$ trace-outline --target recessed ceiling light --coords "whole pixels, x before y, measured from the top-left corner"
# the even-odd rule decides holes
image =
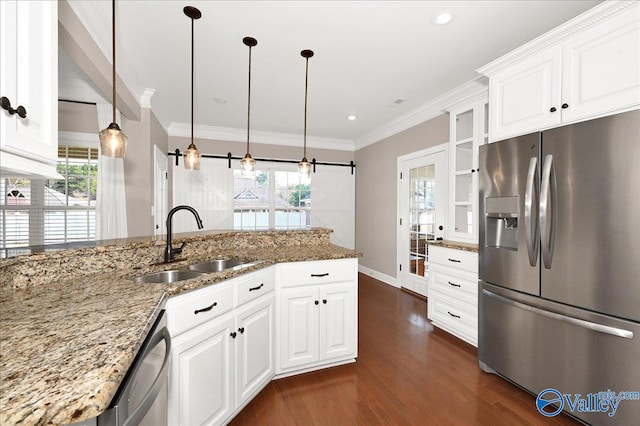
[[[218,97],[214,97],[213,100],[218,103],[223,104],[227,103],[229,101],[225,98]]]
[[[432,22],[433,24],[438,25],[445,25],[449,23],[453,20],[454,16],[454,15],[453,11],[449,10],[445,10],[438,13],[433,17]]]
[[[358,117],[355,115],[348,115],[346,118],[351,121],[353,121],[357,119]]]

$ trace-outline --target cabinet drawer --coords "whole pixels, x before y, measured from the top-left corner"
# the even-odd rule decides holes
[[[220,284],[215,284],[211,286],[169,299],[166,305],[168,326],[171,335],[175,336],[209,320],[230,311],[233,307],[233,293],[232,282],[225,282]]]
[[[433,274],[433,278],[430,282],[430,286],[429,290],[434,289],[438,292],[470,304],[477,307],[478,293],[478,288],[477,275],[470,273],[463,272],[457,273],[449,273],[450,269],[441,268],[439,265],[435,265],[430,271],[430,274]]]
[[[428,263],[435,263],[452,267],[462,270],[477,273],[478,269],[478,253],[467,251],[434,246],[429,246],[428,251]]]
[[[275,275],[274,268],[270,267],[265,270],[254,272],[233,280],[234,284],[233,287],[235,294],[235,306],[239,306],[268,293],[274,289],[275,285]]]
[[[329,260],[306,262],[287,263],[279,265],[279,278],[281,287],[287,287],[310,284],[320,284],[349,281],[355,281],[356,277],[357,263],[357,259],[339,259],[337,260]]]
[[[455,335],[475,345],[477,344],[477,308],[471,305],[460,301],[441,293],[434,289],[433,291],[430,289],[428,301],[428,316],[436,325],[440,326]]]

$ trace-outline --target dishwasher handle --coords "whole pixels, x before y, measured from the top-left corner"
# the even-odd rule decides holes
[[[168,373],[168,369],[170,365],[171,341],[170,334],[165,326],[161,330],[154,334],[140,362],[142,362],[161,341],[165,340],[165,353],[162,366],[158,374],[154,380],[151,386],[136,409],[123,421],[122,426],[133,426],[139,424],[152,406],[167,380]]]

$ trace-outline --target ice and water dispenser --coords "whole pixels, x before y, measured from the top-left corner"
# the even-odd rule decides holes
[[[485,243],[486,247],[506,249],[514,251],[518,251],[518,239],[517,235],[518,229],[518,196],[506,196],[504,197],[489,197],[485,198]]]

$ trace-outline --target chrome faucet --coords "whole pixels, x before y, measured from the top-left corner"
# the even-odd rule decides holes
[[[164,256],[164,262],[168,263],[174,260],[174,255],[181,253],[185,243],[183,242],[179,248],[173,248],[172,243],[172,218],[175,213],[180,210],[187,210],[192,212],[195,217],[198,229],[202,229],[203,225],[198,213],[193,207],[185,205],[180,205],[171,209],[167,217],[166,223],[167,231],[166,244]]]

